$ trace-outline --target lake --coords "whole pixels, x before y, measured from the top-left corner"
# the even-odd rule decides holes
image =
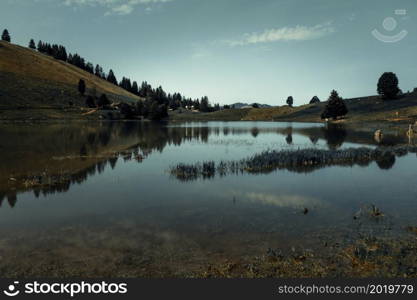
[[[192,164],[207,161],[227,161],[243,159],[266,150],[295,150],[308,148],[330,150],[364,147],[376,148],[378,144],[371,133],[320,124],[259,122],[215,122],[171,124],[124,122],[76,122],[65,124],[3,124],[0,128],[0,256],[0,269],[4,274],[64,276],[88,275],[151,276],[183,276],[213,262],[264,255],[269,249],[279,249],[285,253],[304,248],[323,252],[329,243],[347,243],[359,235],[396,236],[407,235],[406,226],[417,226],[417,187],[414,183],[417,161],[415,153],[363,165],[323,167],[311,171],[277,170],[263,174],[226,174],[186,181],[178,179],[170,173],[170,168],[180,163]],[[384,218],[376,220],[356,217],[371,207],[383,213]],[[394,134],[386,137],[390,144],[406,143],[403,138]]]

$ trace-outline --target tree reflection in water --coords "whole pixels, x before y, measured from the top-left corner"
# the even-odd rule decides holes
[[[120,158],[125,161],[134,160],[140,163],[155,151],[161,152],[169,145],[178,146],[185,142],[196,140],[207,144],[211,135],[218,136],[223,133],[223,137],[230,135],[251,135],[255,138],[264,133],[278,133],[284,135],[287,144],[293,144],[293,133],[300,134],[304,130],[290,126],[285,128],[269,127],[251,127],[231,126],[227,125],[222,128],[205,124],[201,126],[167,126],[149,122],[145,123],[131,122],[104,122],[102,123],[86,123],[25,126],[20,127],[16,125],[4,126],[0,129],[0,133],[3,138],[0,153],[2,160],[0,167],[0,202],[6,199],[12,208],[16,203],[18,193],[33,190],[35,197],[56,193],[68,191],[73,183],[83,183],[88,177],[104,172],[108,165],[112,170],[116,168]],[[324,128],[316,127],[307,128],[305,136],[309,137],[312,143],[316,144],[320,136],[327,141],[328,148],[333,150],[341,147],[347,137],[347,130],[341,125],[330,124]],[[394,155],[386,154],[375,161],[381,169],[390,169],[395,163],[395,156],[402,153],[398,153]],[[212,178],[213,165],[207,164],[203,167],[205,178]],[[360,160],[355,163],[363,167],[369,165],[370,160]],[[224,176],[228,174],[221,167],[217,175]],[[302,168],[302,172],[310,171],[310,168]],[[293,168],[293,172],[299,169]]]

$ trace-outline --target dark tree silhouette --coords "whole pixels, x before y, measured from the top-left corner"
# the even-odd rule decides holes
[[[32,49],[36,49],[36,47],[35,43],[33,39],[31,39],[29,43],[29,48]]]
[[[257,103],[255,103],[251,105],[253,106],[251,107],[255,108],[259,108],[259,104]]]
[[[113,70],[110,69],[109,73],[107,77],[107,81],[110,81],[108,82],[115,84],[113,85],[118,85],[117,80],[114,74]]]
[[[338,95],[337,91],[333,90],[330,96],[323,112],[321,115],[321,119],[326,119],[330,118],[337,119],[337,117],[345,116],[348,112],[348,110],[342,98]]]
[[[95,68],[95,70],[94,74],[98,77],[102,78],[104,77],[104,73],[102,68],[101,66],[97,64]]]
[[[94,98],[90,95],[89,95],[86,100],[86,106],[90,108],[95,108],[96,106]]]
[[[395,165],[396,159],[395,155],[387,153],[388,154],[385,154],[376,161],[377,164],[380,169],[384,170],[388,170],[392,168]]]
[[[82,79],[80,79],[78,85],[78,90],[82,96],[83,94],[84,96],[86,89],[86,85],[84,80]]]
[[[259,129],[257,127],[253,127],[251,130],[251,134],[255,139],[259,134]]]
[[[90,62],[89,61],[86,65],[86,71],[92,74],[94,74],[94,65]]]
[[[11,42],[11,38],[9,33],[7,29],[4,29],[3,33],[2,34],[2,40],[7,42]]]
[[[394,99],[399,94],[400,90],[398,86],[399,82],[397,77],[395,73],[389,72],[385,72],[379,79],[377,86],[377,90],[378,94],[383,96],[383,98],[388,99]]]
[[[294,101],[292,96],[289,96],[286,101],[286,102],[289,107],[293,107],[293,105]]]
[[[136,113],[135,114],[135,109],[130,105],[126,103],[121,103],[119,109],[120,113],[123,114],[126,119],[130,119],[134,118]]]
[[[109,105],[110,103],[110,102],[106,95],[104,94],[102,94],[98,100],[97,105],[99,106],[97,107],[103,108]]]
[[[328,124],[328,126],[322,128],[324,138],[327,142],[328,148],[331,150],[335,150],[341,147],[345,141],[347,136],[347,132],[345,128],[339,124]]]
[[[136,104],[136,110],[137,114],[141,116],[144,115],[144,102],[142,101],[138,101]]]
[[[131,91],[133,94],[137,95],[139,94],[139,90],[138,85],[136,81],[133,81]]]
[[[316,96],[314,96],[310,101],[309,103],[312,104],[320,103],[320,99]]]
[[[203,112],[208,112],[209,110],[209,101],[207,96],[205,96],[201,99],[200,104],[200,111]]]
[[[167,106],[163,104],[159,105],[157,102],[153,101],[150,106],[149,111],[149,115],[148,115],[151,120],[160,120],[167,117],[168,116],[167,111]]]
[[[132,91],[132,85],[130,79],[128,78],[123,77],[119,84],[120,87],[130,92]]]

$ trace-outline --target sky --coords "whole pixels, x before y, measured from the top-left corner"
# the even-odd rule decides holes
[[[294,96],[294,105],[306,104],[315,94],[322,100],[327,99],[332,89],[336,89],[343,98],[359,97],[376,94],[376,86],[378,79],[383,72],[389,71],[397,73],[402,91],[413,90],[417,85],[417,1],[409,0],[226,0],[0,0],[0,29],[8,28],[14,43],[26,46],[31,38],[64,45],[70,53],[76,52],[93,63],[102,65],[106,71],[113,69],[118,79],[125,76],[138,82],[147,81],[155,87],[160,85],[168,92],[179,92],[186,96],[195,98],[207,95],[212,103],[228,104],[236,102],[255,102],[282,106],[289,95]]]

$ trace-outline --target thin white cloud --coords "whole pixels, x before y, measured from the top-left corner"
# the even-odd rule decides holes
[[[105,15],[110,15],[114,14],[119,15],[127,15],[133,12],[136,6],[143,5],[147,5],[146,12],[149,12],[150,7],[148,6],[153,4],[164,3],[174,1],[172,0],[64,0],[64,5],[75,7],[82,6],[90,6],[95,7],[99,6],[104,7],[108,9]]]
[[[310,27],[299,25],[292,27],[287,27],[272,29],[268,29],[262,32],[258,32],[248,34],[244,34],[242,38],[234,40],[229,40],[225,42],[231,46],[240,46],[263,43],[267,43],[283,41],[301,41],[318,39],[330,34],[334,33],[336,31],[331,22],[327,22],[329,23],[320,24]]]

